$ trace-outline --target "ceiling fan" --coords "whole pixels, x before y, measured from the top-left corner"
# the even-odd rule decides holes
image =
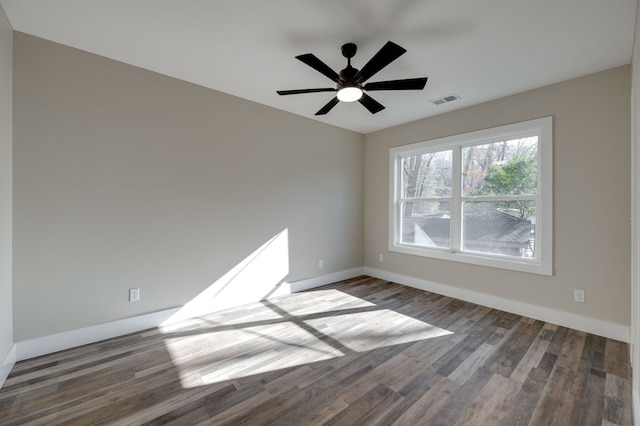
[[[428,77],[384,81],[369,83],[365,83],[368,79],[406,52],[404,48],[388,40],[388,42],[359,70],[351,66],[351,58],[355,56],[358,47],[353,43],[347,43],[342,46],[342,54],[347,60],[347,67],[337,73],[314,55],[310,53],[296,56],[296,58],[326,76],[338,85],[334,87],[290,90],[277,90],[278,95],[286,95],[321,92],[337,92],[336,96],[314,115],[325,115],[339,102],[351,102],[358,101],[373,114],[386,108],[363,91],[402,90],[423,90],[426,84]]]

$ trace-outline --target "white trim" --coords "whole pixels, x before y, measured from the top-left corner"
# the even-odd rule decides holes
[[[553,116],[542,118],[456,135],[389,148],[389,228],[388,251],[434,258],[550,276],[553,275],[553,246],[552,242],[553,220]],[[531,136],[535,135],[539,136],[538,151],[538,195],[533,197],[537,202],[536,223],[536,259],[523,259],[507,256],[500,256],[461,250],[461,220],[460,203],[469,197],[462,196],[460,180],[460,150],[469,146],[491,143]],[[400,241],[400,217],[401,201],[408,201],[400,198],[401,174],[399,167],[399,159],[405,156],[419,153],[452,150],[452,195],[440,198],[451,203],[451,247],[446,249],[427,247],[419,245],[405,244]],[[526,196],[472,197],[480,201],[486,201],[507,199],[522,200],[532,198]]]
[[[640,8],[636,8],[636,31],[634,35],[634,40],[631,64],[632,71],[631,84],[631,223],[631,331],[630,357],[632,370],[632,398],[634,418],[634,423],[640,426],[640,185],[637,181],[640,177]]]
[[[462,300],[512,313],[547,322],[605,337],[629,343],[630,331],[628,326],[608,322],[574,314],[499,297],[412,277],[365,266],[365,274],[377,278]]]
[[[114,321],[23,341],[15,343],[13,351],[13,362],[19,361],[115,337],[148,329],[176,321],[183,318],[177,314],[182,307],[176,307],[170,309]],[[276,291],[268,296],[271,297],[298,292],[356,277],[364,274],[364,267],[327,274],[312,278],[281,284]],[[246,300],[236,305],[252,302]],[[4,363],[0,371],[1,374],[4,370]]]
[[[165,310],[109,322],[32,339],[16,343],[16,360],[20,361],[55,352],[115,337],[156,327],[180,309],[177,307]]]
[[[0,389],[3,385],[14,366],[16,361],[16,346],[17,345],[13,344],[8,352],[3,359],[0,360]]]
[[[328,274],[317,277],[296,281],[289,283],[284,283],[282,287],[288,288],[288,293],[284,293],[286,294],[299,292],[345,280],[357,277],[365,274],[365,268],[362,267],[352,269]],[[279,295],[283,293],[278,292],[273,295]]]

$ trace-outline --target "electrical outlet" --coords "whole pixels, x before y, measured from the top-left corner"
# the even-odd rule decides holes
[[[577,302],[581,303],[585,303],[585,291],[583,290],[574,289],[574,301]]]
[[[319,259],[319,268],[323,268],[324,266],[324,261],[323,259]]]
[[[129,289],[129,301],[132,302],[136,302],[140,300],[140,289],[138,288],[131,288],[133,289]]]
[[[383,262],[384,259],[383,254],[379,254],[379,262]]]

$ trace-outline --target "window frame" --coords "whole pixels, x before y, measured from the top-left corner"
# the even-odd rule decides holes
[[[532,120],[405,145],[391,148],[389,152],[390,191],[389,214],[389,251],[458,262],[551,276],[553,272],[553,129],[553,120],[551,116]],[[537,195],[528,197],[536,200],[536,258],[528,259],[466,251],[462,250],[462,204],[466,201],[475,199],[476,201],[507,200],[510,196],[482,196],[477,198],[463,195],[461,182],[462,162],[462,150],[467,147],[522,138],[528,136],[538,136],[538,147],[537,151],[538,169],[537,173],[538,185]],[[402,179],[401,158],[414,154],[452,150],[452,197],[443,197],[451,200],[451,248],[443,248],[419,246],[400,242],[402,191]]]

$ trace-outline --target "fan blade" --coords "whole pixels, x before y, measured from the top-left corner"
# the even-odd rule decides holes
[[[337,96],[332,99],[323,107],[317,112],[316,111],[315,115],[324,115],[328,113],[333,107],[339,103]]]
[[[406,52],[407,50],[389,40],[362,68],[355,77],[355,82],[362,83],[378,72]]]
[[[327,65],[314,55],[310,53],[296,56],[296,58],[329,78],[333,81],[337,83],[339,82],[339,75]]]
[[[373,114],[374,114],[384,109],[385,109],[385,107],[372,98],[366,94],[363,94],[359,101],[366,108]]]
[[[279,90],[276,92],[280,95],[284,95],[301,94],[307,93],[328,92],[334,92],[337,90],[334,88],[316,88],[314,89],[308,89],[286,90]]]
[[[378,82],[368,83],[363,86],[364,90],[370,91],[393,90],[421,90],[425,87],[428,77],[420,78],[405,79],[385,81]]]

